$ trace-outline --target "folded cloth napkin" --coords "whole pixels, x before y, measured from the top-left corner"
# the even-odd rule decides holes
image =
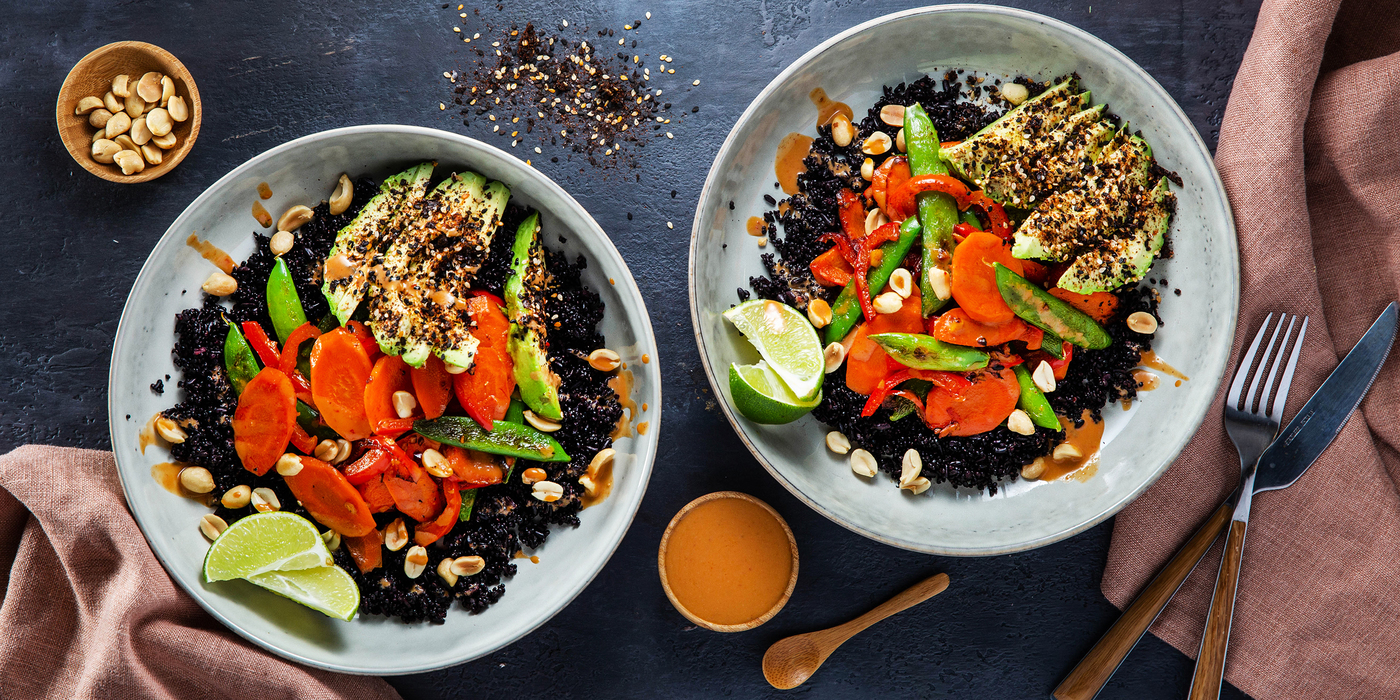
[[[1400,32],[1400,3],[1369,0],[1265,0],[1225,112],[1216,160],[1233,208],[1239,237],[1242,289],[1235,358],[1270,310],[1311,314],[1308,336],[1291,393],[1290,413],[1302,404],[1390,301],[1400,299]],[[1255,698],[1400,698],[1400,358],[1391,357],[1360,410],[1316,464],[1292,488],[1255,497],[1233,619],[1226,679]],[[1158,483],[1117,517],[1102,589],[1109,601],[1124,607],[1238,482],[1238,458],[1222,427],[1224,385],[1191,443]],[[1218,542],[1152,628],[1152,632],[1190,656],[1196,654],[1219,563]]]
[[[270,655],[227,630],[174,584],[152,553],[126,506],[111,453],[52,447],[26,446],[0,457],[0,643],[0,698],[316,698],[397,699],[395,691],[380,678],[342,675],[292,664]]]

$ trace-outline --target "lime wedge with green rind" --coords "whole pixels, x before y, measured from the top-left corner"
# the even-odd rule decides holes
[[[763,424],[784,424],[792,422],[807,414],[821,402],[820,389],[816,397],[806,400],[798,399],[782,380],[765,361],[752,365],[740,365],[732,362],[730,369],[730,391],[735,405],[739,412],[753,422]]]
[[[205,556],[204,577],[209,582],[251,577],[271,571],[292,571],[332,565],[331,555],[316,526],[304,517],[289,512],[275,511],[250,515],[235,522],[216,539]]]
[[[318,566],[311,568],[287,571],[271,571],[251,576],[248,580],[266,589],[332,617],[348,621],[353,618],[360,604],[360,593],[354,579],[338,566]]]
[[[755,299],[739,304],[723,314],[752,344],[767,364],[782,380],[794,396],[802,400],[810,400],[818,394],[824,375],[823,348],[815,330],[803,313],[792,307],[771,300]]]

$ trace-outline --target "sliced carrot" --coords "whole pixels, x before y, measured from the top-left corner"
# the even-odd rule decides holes
[[[1117,296],[1109,292],[1096,292],[1088,295],[1076,293],[1059,287],[1053,287],[1047,290],[1051,295],[1068,303],[1093,318],[1100,323],[1107,323],[1112,319],[1118,308],[1119,300]]]
[[[386,355],[376,361],[362,390],[363,400],[368,423],[375,434],[395,437],[411,429],[413,419],[422,417],[421,408],[415,408],[412,416],[401,419],[394,406],[393,395],[399,391],[412,392],[413,387],[410,378],[408,365],[398,356]]]
[[[357,490],[361,493],[372,513],[381,513],[393,510],[396,506],[394,500],[385,483],[383,474],[376,474],[367,481],[357,486]]]
[[[456,483],[445,479],[441,484],[444,502],[441,512],[430,522],[422,523],[416,526],[414,532],[415,543],[421,546],[427,546],[449,533],[459,518],[461,507],[461,498],[459,489]]]
[[[235,449],[245,469],[259,475],[265,474],[285,452],[296,424],[296,401],[294,388],[286,375],[273,367],[264,367],[245,387],[239,397],[232,423]]]
[[[458,481],[473,488],[503,483],[503,472],[500,466],[492,456],[481,452],[455,447],[447,447],[445,451],[445,455]]]
[[[453,377],[453,386],[457,399],[468,415],[477,421],[486,430],[491,430],[494,421],[503,419],[509,407],[511,394],[515,389],[514,365],[507,347],[510,325],[501,306],[492,295],[475,295],[467,301],[467,310],[475,326],[472,334],[479,342],[473,367]]]
[[[325,423],[348,441],[358,440],[369,436],[372,431],[365,409],[365,386],[370,376],[372,366],[362,346],[351,332],[343,329],[336,329],[318,337],[311,351],[311,389],[318,409]]]
[[[427,419],[433,419],[443,415],[452,397],[452,375],[447,373],[445,363],[438,357],[433,354],[421,368],[410,368],[410,376],[415,396]]]
[[[905,300],[899,310],[890,314],[877,314],[874,319],[858,326],[847,354],[846,365],[846,381],[848,388],[863,395],[870,395],[890,371],[888,356],[878,344],[868,339],[868,335],[896,332],[903,333],[923,333],[924,324],[920,309],[920,296],[916,292]]]
[[[380,567],[382,563],[382,546],[383,534],[376,529],[361,537],[348,537],[342,536],[342,541],[346,546],[361,573],[366,573]]]
[[[938,431],[940,436],[967,436],[987,432],[999,426],[1015,409],[1020,396],[1019,384],[1010,370],[997,371],[979,370],[966,375],[972,384],[955,392],[937,385],[931,388],[925,400],[925,421],[930,428]]]
[[[839,249],[833,246],[831,249],[819,255],[810,263],[809,267],[815,279],[822,285],[843,287],[850,282],[854,271],[852,267],[841,254]]]
[[[1004,301],[996,284],[994,263],[1000,263],[1020,275],[1023,270],[1022,262],[1012,256],[1009,247],[1000,237],[988,232],[973,231],[954,249],[951,276],[952,296],[971,318],[985,324],[1001,324],[1016,317]]]
[[[386,475],[384,482],[398,509],[406,515],[420,522],[430,521],[440,512],[443,505],[441,492],[436,482],[416,463],[399,459],[396,463],[396,468]]]
[[[938,340],[953,344],[976,347],[983,347],[995,346],[1023,338],[1030,326],[1018,318],[1014,318],[1002,324],[984,324],[972,319],[964,309],[957,307],[929,321],[930,334]]]
[[[284,476],[285,481],[298,501],[316,521],[344,536],[360,537],[375,530],[375,523],[370,509],[365,500],[352,484],[332,465],[309,456],[302,456],[302,468],[294,474]]]

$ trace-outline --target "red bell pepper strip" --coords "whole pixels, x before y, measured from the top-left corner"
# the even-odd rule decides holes
[[[292,435],[290,441],[292,445],[305,454],[309,455],[313,453],[318,441],[315,437],[310,435],[299,423],[294,423],[292,427]]]
[[[959,238],[964,238],[974,232],[980,231],[981,230],[967,223],[959,223],[953,226],[954,235]]]
[[[391,464],[390,452],[379,449],[369,449],[357,460],[344,467],[344,473],[348,481],[352,484],[358,486],[367,482],[388,469]]]
[[[871,251],[882,243],[898,239],[900,232],[900,224],[893,222],[886,224],[867,234],[864,233],[864,222],[862,217],[854,229],[848,226],[840,234],[832,233],[823,234],[819,240],[834,242],[853,268],[852,276],[856,287],[856,296],[866,320],[876,317],[868,284]],[[838,199],[842,204],[842,221],[844,227],[848,222],[847,209],[852,208],[860,210],[859,198],[848,190],[843,190]]]
[[[498,296],[486,290],[474,289],[475,290],[469,290],[469,296],[483,296],[491,300],[500,308],[505,308],[506,306],[505,302]]]
[[[852,268],[842,255],[838,247],[834,247],[814,258],[809,267],[815,279],[824,286],[845,287],[852,279]]]
[[[289,336],[281,351],[278,365],[285,374],[291,375],[296,371],[300,344],[318,337],[322,334],[319,329],[308,321],[295,329]]]
[[[366,444],[372,447],[377,448],[385,452],[397,462],[401,462],[414,463],[413,457],[402,449],[394,439],[381,435],[372,435],[364,440]]]
[[[1009,240],[1012,236],[1012,231],[1009,219],[1003,207],[980,190],[970,193],[965,200],[959,200],[959,209],[965,209],[969,206],[979,207],[986,215],[991,225],[989,231],[1005,240]]]
[[[254,321],[246,321],[241,324],[242,329],[245,336],[257,354],[265,367],[280,368],[280,358],[276,343],[270,339],[260,324]]]
[[[461,497],[459,488],[455,482],[448,480],[443,480],[440,485],[445,501],[443,509],[431,522],[421,523],[414,528],[414,539],[416,544],[426,547],[449,533],[459,518],[461,507]]]
[[[373,363],[382,353],[371,332],[362,322],[358,321],[352,320],[346,326],[359,342]]]
[[[970,386],[971,382],[965,377],[956,373],[932,370],[905,369],[888,375],[870,395],[861,412],[861,417],[867,417],[873,414],[902,382],[912,379],[924,379],[942,387],[955,394]]]
[[[915,198],[918,193],[929,191],[939,191],[954,197],[960,210],[965,210],[970,206],[976,206],[984,212],[991,224],[990,232],[1004,239],[1010,239],[1012,232],[1009,219],[1003,207],[990,198],[982,190],[972,191],[958,179],[948,175],[930,174],[913,177],[897,189],[891,190],[888,195],[888,209],[892,211],[913,211]]]

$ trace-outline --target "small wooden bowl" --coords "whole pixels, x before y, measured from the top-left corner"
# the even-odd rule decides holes
[[[202,106],[198,90],[192,77],[184,65],[170,53],[154,45],[142,42],[124,41],[105,45],[89,53],[70,70],[60,90],[56,110],[56,121],[61,138],[70,155],[88,171],[104,179],[119,183],[136,183],[150,181],[167,173],[185,158],[198,136],[202,119]],[[92,96],[100,99],[111,90],[111,79],[120,74],[131,75],[133,82],[146,72],[159,72],[172,78],[176,87],[176,94],[185,98],[189,105],[190,117],[183,122],[176,122],[172,131],[178,139],[175,147],[164,152],[160,165],[149,165],[139,173],[125,176],[117,165],[97,163],[91,156],[92,135],[97,130],[90,125],[87,117],[74,114],[77,104],[83,97]]]
[[[664,592],[675,608],[685,617],[697,625],[718,632],[740,632],[755,628],[773,618],[787,603],[795,587],[798,575],[799,555],[794,535],[785,520],[767,503],[748,494],[732,491],[722,491],[708,494],[691,501],[672,518],[663,535],[658,551],[658,567]],[[668,579],[666,564],[669,539],[676,525],[694,508],[704,503],[722,498],[731,498],[745,500],[758,505],[772,515],[782,527],[788,539],[792,561],[791,574],[783,595],[769,610],[756,619],[740,624],[728,625],[718,624],[702,619],[687,609],[673,592]]]

